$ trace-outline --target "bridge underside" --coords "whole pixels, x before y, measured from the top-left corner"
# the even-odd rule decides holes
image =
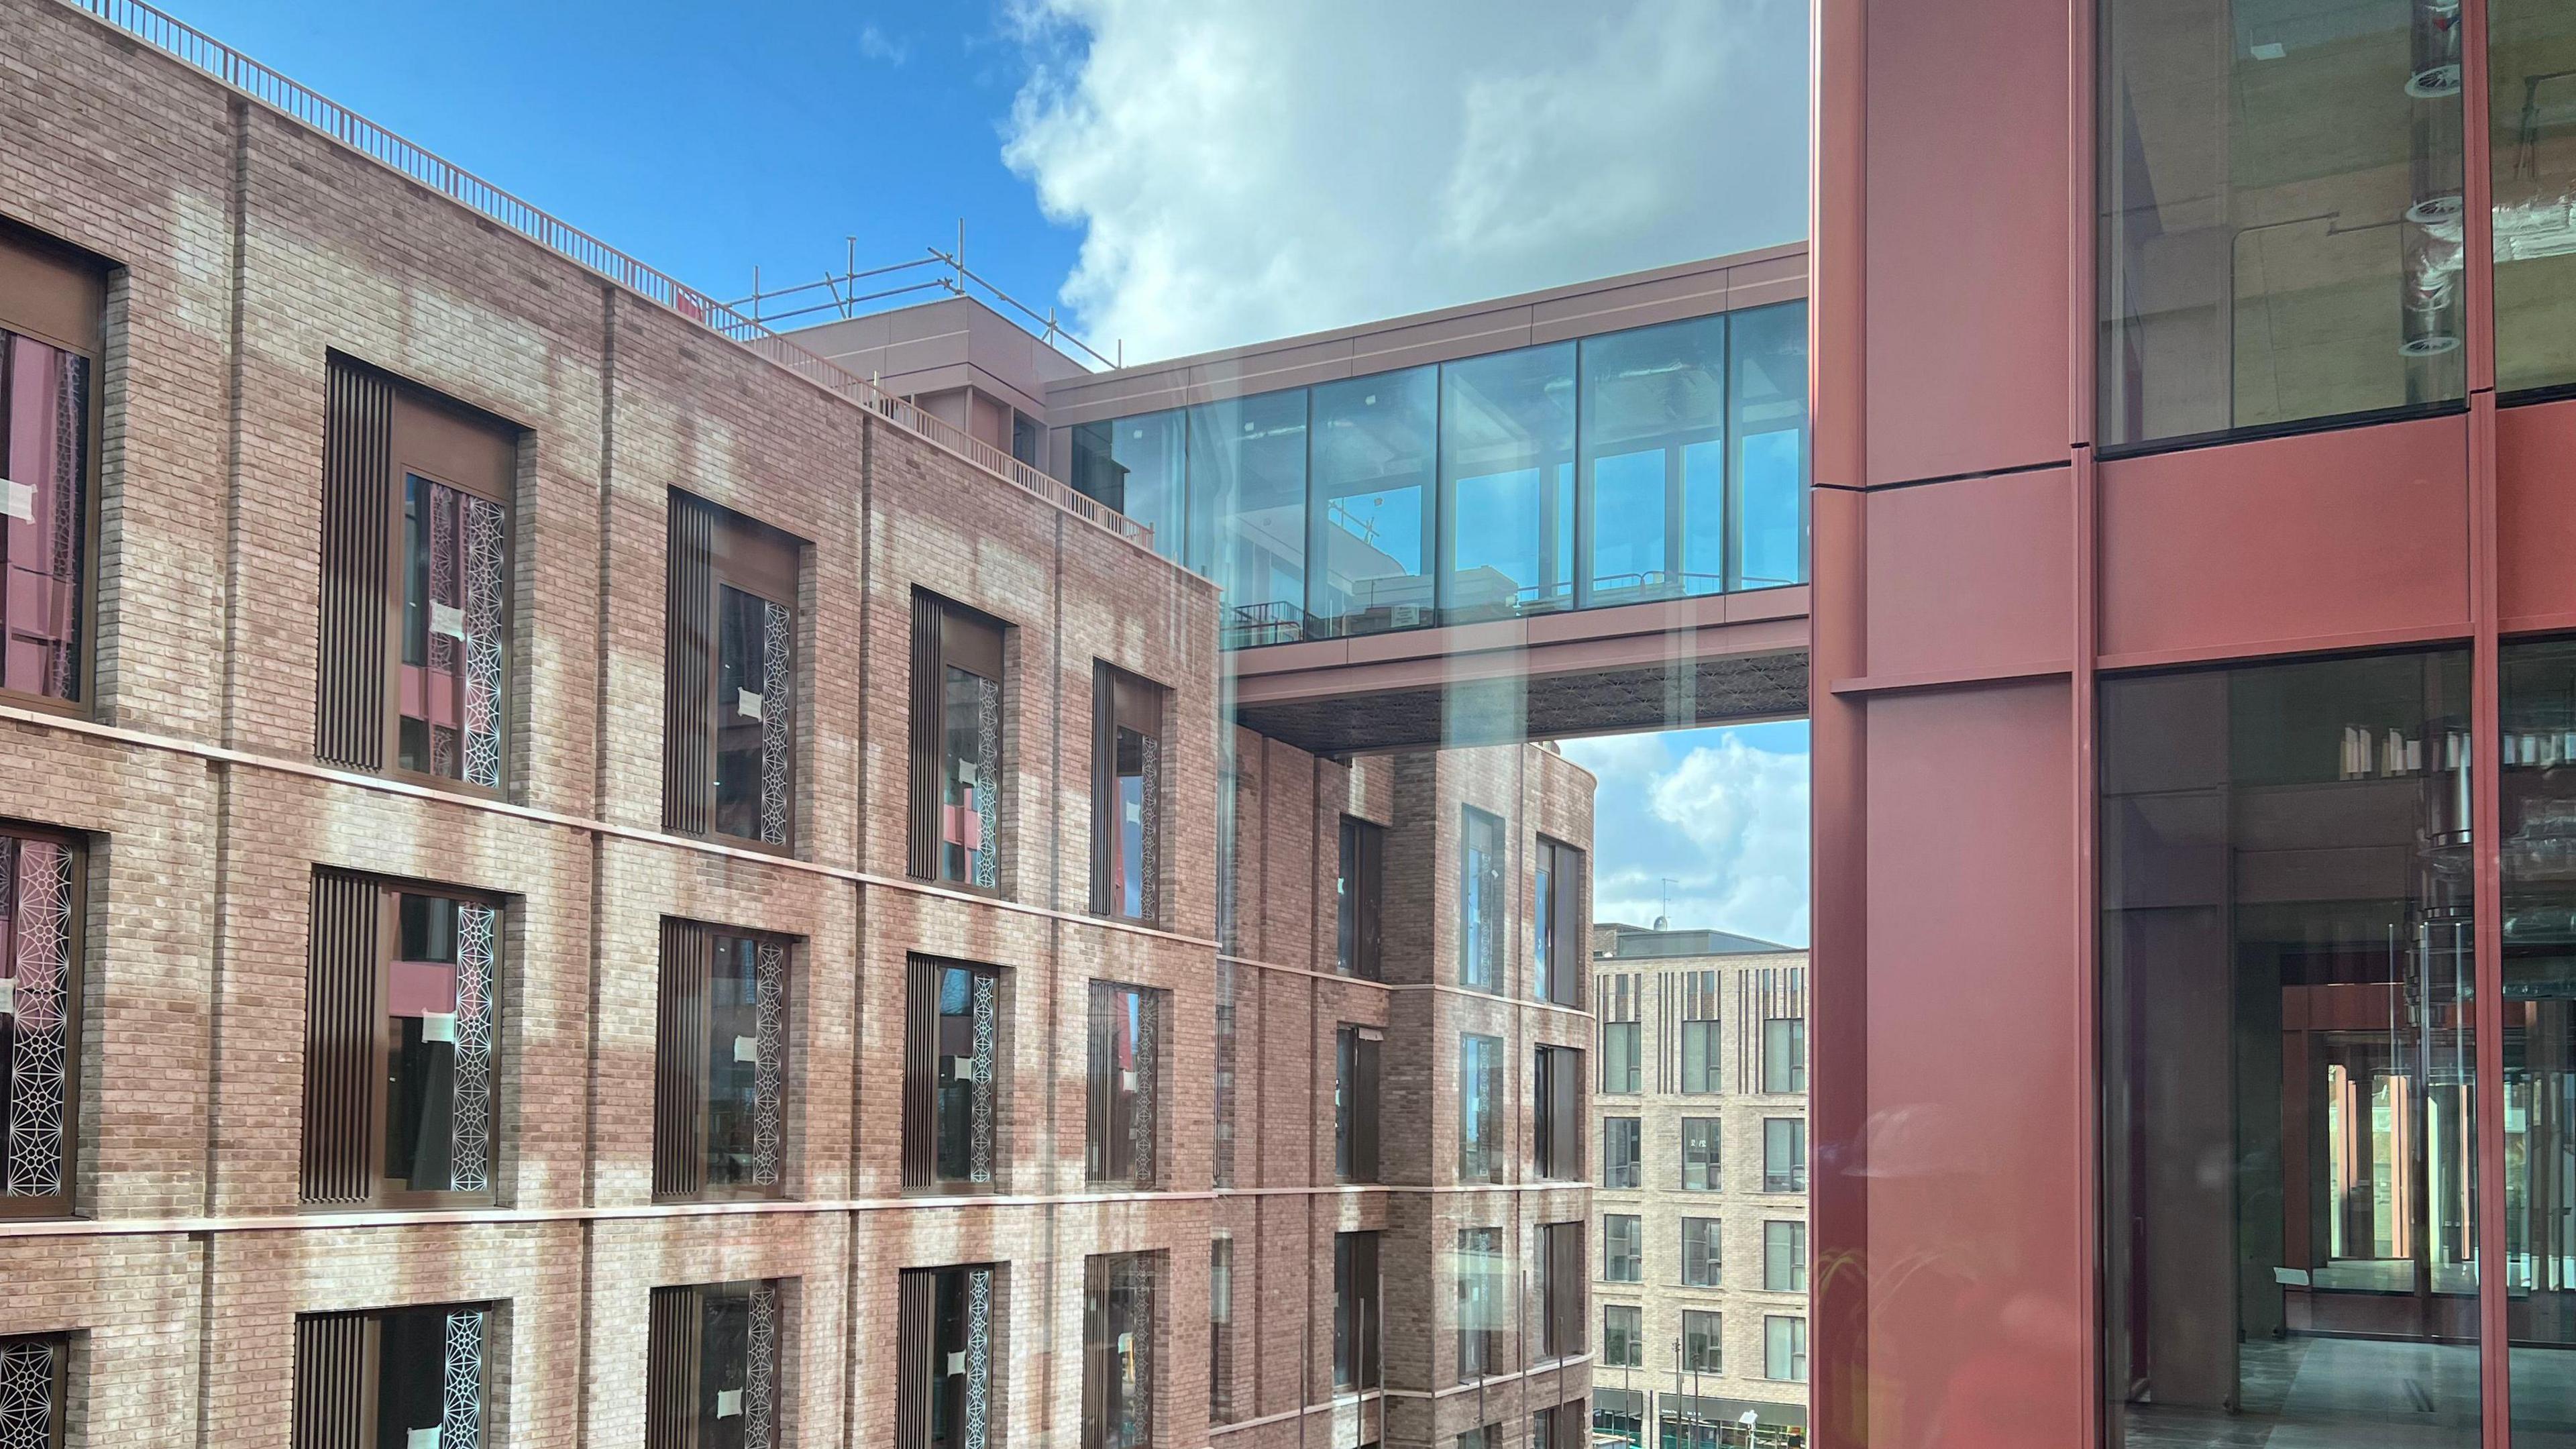
[[[1249,728],[1313,753],[1335,755],[1440,745],[1471,745],[1804,717],[1808,707],[1807,589],[1800,587],[1358,638],[1271,646],[1233,653],[1236,721]]]

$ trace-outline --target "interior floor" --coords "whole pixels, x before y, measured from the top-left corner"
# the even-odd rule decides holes
[[[2123,1415],[2122,1449],[2474,1449],[2479,1443],[2479,1355],[2474,1345],[2326,1338],[2293,1337],[2284,1341],[2246,1343],[2240,1357],[2241,1413],[2155,1405],[2129,1405]],[[2527,1348],[2513,1353],[2517,1446],[2576,1449],[2576,1352]]]

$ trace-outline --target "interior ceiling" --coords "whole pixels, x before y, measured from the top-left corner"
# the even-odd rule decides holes
[[[1700,662],[1681,661],[1629,669],[1577,672],[1239,707],[1236,720],[1246,727],[1314,754],[1343,755],[1393,749],[1513,743],[1652,729],[1683,728],[1804,717],[1808,710],[1808,654],[1800,650],[1768,655],[1734,656]]]

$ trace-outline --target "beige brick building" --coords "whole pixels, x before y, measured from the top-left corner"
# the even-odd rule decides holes
[[[9,1449],[185,1442],[230,1446],[855,1445],[1445,1446],[1482,1426],[1578,1444],[1590,1374],[1589,1008],[1581,956],[1592,780],[1536,745],[1327,761],[1226,723],[1215,591],[1071,493],[755,331],[580,237],[535,241],[451,199],[433,162],[397,170],[58,0],[0,2],[0,331],[9,341],[8,684],[0,693],[0,860],[8,865],[9,1176],[0,1223],[0,1413]]]

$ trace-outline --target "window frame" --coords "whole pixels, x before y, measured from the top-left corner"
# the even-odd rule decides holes
[[[1383,1360],[1383,1285],[1380,1232],[1370,1230],[1337,1232],[1334,1236],[1334,1296],[1332,1384],[1335,1389],[1369,1390],[1380,1386]]]
[[[1585,1353],[1589,1316],[1586,1289],[1589,1279],[1584,1219],[1537,1224],[1534,1243],[1537,1253],[1538,1360],[1570,1359]]]
[[[932,1436],[939,1417],[934,1405],[943,1394],[953,1394],[952,1412],[968,1418],[979,1393],[986,1411],[997,1423],[1000,1415],[996,1379],[1007,1363],[1008,1305],[1004,1263],[979,1262],[903,1269],[897,1276],[895,1439],[897,1449],[942,1449],[942,1441]],[[949,1350],[940,1347],[940,1296],[951,1278],[963,1300],[964,1321],[958,1325],[964,1348]],[[983,1319],[984,1355],[980,1365],[975,1356],[976,1319]]]
[[[1807,1319],[1802,1315],[1764,1315],[1765,1354],[1764,1377],[1766,1381],[1800,1383],[1809,1382]],[[1775,1325],[1785,1326],[1788,1331],[1788,1342],[1785,1346],[1790,1373],[1774,1373]]]
[[[1131,1315],[1141,1310],[1144,1321],[1141,1332],[1131,1324],[1125,1338],[1137,1350],[1129,1361],[1136,1384],[1135,1405],[1140,1449],[1148,1449],[1157,1442],[1158,1417],[1155,1410],[1158,1369],[1157,1341],[1162,1329],[1163,1286],[1159,1251],[1088,1255],[1084,1260],[1085,1283],[1082,1337],[1083,1388],[1080,1427],[1081,1449],[1115,1449],[1107,1434],[1117,1357],[1107,1330],[1114,1325],[1113,1297],[1123,1291],[1117,1275],[1129,1272],[1137,1277],[1124,1286]]]
[[[1762,1224],[1764,1257],[1763,1291],[1775,1293],[1806,1293],[1807,1289],[1807,1225],[1804,1221],[1785,1219],[1765,1219]],[[1775,1271],[1785,1263],[1787,1284],[1779,1282]]]
[[[1723,1218],[1685,1215],[1678,1220],[1681,1248],[1677,1281],[1679,1286],[1695,1288],[1720,1288],[1724,1286]],[[1706,1278],[1694,1278],[1694,1268],[1705,1267]]]
[[[1806,1125],[1804,1117],[1768,1116],[1763,1119],[1764,1137],[1764,1167],[1763,1192],[1768,1193],[1797,1194],[1807,1191]],[[1775,1129],[1786,1127],[1791,1147],[1789,1164],[1785,1177],[1773,1164]]]
[[[1802,1016],[1767,1016],[1762,1021],[1762,1058],[1758,1084],[1763,1094],[1778,1096],[1804,1095],[1806,1089],[1807,1062],[1806,1051],[1806,1019]],[[1790,1082],[1787,1086],[1775,1085],[1772,1034],[1774,1027],[1787,1028],[1783,1033],[1787,1040],[1785,1069]]]
[[[1164,1172],[1163,1134],[1166,1094],[1163,1087],[1165,1021],[1169,992],[1129,983],[1094,978],[1089,984],[1086,1041],[1085,1184],[1089,1189],[1140,1192],[1157,1190]],[[1110,1082],[1102,1070],[1103,1053],[1113,1051],[1114,1027],[1104,1036],[1104,1025],[1113,1021],[1120,1002],[1129,997],[1136,999],[1136,1036],[1130,1047],[1137,1083],[1132,1089]],[[1118,1102],[1123,1097],[1130,1105],[1124,1134],[1111,1135]],[[1112,1146],[1122,1136],[1127,1144],[1125,1176],[1115,1173],[1121,1155]],[[1141,1142],[1134,1118],[1144,1118]]]
[[[1723,1311],[1686,1308],[1680,1311],[1679,1324],[1680,1363],[1683,1373],[1724,1374]],[[1695,1336],[1703,1351],[1696,1355],[1691,1351]]]
[[[903,1079],[902,1189],[908,1194],[935,1196],[985,1196],[1003,1191],[1008,1172],[1009,981],[1002,967],[916,952],[907,954]],[[945,1113],[939,1073],[953,1058],[939,1050],[945,1012],[941,1011],[941,977],[952,970],[969,977],[968,1018],[978,1069],[989,1074],[976,1079],[981,1092],[970,1093],[968,1134],[970,1161],[968,1177],[943,1177],[939,1165],[940,1123]],[[972,1155],[980,1149],[986,1163],[986,1176],[973,1177]]]
[[[1615,1283],[1643,1283],[1644,1250],[1643,1216],[1639,1213],[1604,1213],[1603,1218],[1603,1281]],[[1619,1271],[1623,1263],[1628,1271]]]
[[[1341,817],[1336,906],[1336,974],[1373,981],[1383,979],[1383,922],[1385,826],[1347,813]]]
[[[1643,1368],[1643,1336],[1642,1305],[1606,1303],[1602,1305],[1603,1332],[1600,1366],[1615,1368]],[[1613,1315],[1621,1315],[1625,1321],[1614,1326]]]
[[[1489,994],[1504,994],[1506,987],[1511,912],[1508,898],[1510,834],[1503,818],[1471,804],[1462,804],[1459,867],[1457,984],[1463,989]],[[1485,922],[1481,907],[1488,900],[1500,914],[1499,920]],[[1478,842],[1480,829],[1491,838],[1492,845],[1480,849]],[[1479,880],[1478,855],[1487,861]],[[1478,944],[1484,945],[1480,962]],[[1486,974],[1476,974],[1480,964]]]
[[[1346,1183],[1376,1183],[1382,1180],[1382,1061],[1383,1029],[1362,1024],[1343,1024],[1336,1031],[1336,1110],[1335,1163],[1337,1180]]]
[[[1599,1023],[1601,1035],[1601,1080],[1600,1091],[1603,1096],[1636,1096],[1642,1094],[1642,1024],[1635,1020],[1606,1020]],[[1624,1083],[1613,1084],[1611,1076],[1614,1066],[1624,1060]],[[1614,1032],[1617,1040],[1625,1043],[1624,1050],[1613,1050]]]
[[[783,1200],[794,1176],[795,1145],[790,1122],[797,1080],[795,1050],[798,939],[780,934],[664,916],[657,984],[652,1201],[661,1203]],[[719,1184],[713,1181],[714,1150],[710,1130],[715,1094],[703,1068],[712,1058],[715,1035],[711,994],[715,954],[718,941],[747,942],[755,952],[755,993],[759,988],[760,952],[777,951],[777,1156],[772,1183],[750,1182]],[[694,951],[702,996],[693,1014],[675,998],[674,952]],[[697,1151],[693,1163],[674,1155],[686,1145],[665,1138],[687,1116],[686,1130]],[[664,1033],[684,1028],[692,1032],[692,1043],[677,1047],[665,1041]],[[684,1082],[669,1080],[664,1073],[684,1060],[695,1069]],[[693,1087],[695,1095],[685,1103],[669,1095]],[[757,1101],[759,1065],[755,1058],[755,1115],[760,1111]]]
[[[1582,1051],[1572,1047],[1542,1044],[1534,1050],[1532,1158],[1534,1177],[1548,1181],[1581,1181],[1584,1175],[1582,1121],[1584,1116]]]
[[[0,687],[0,704],[72,718],[87,718],[94,712],[98,678],[97,619],[101,545],[106,382],[106,312],[113,265],[62,241],[0,217],[0,340],[11,334],[84,359],[88,365],[88,399],[78,527],[75,645],[79,658],[69,682],[70,698]],[[7,404],[6,365],[0,365],[0,408]],[[64,299],[51,309],[29,301],[50,296]],[[0,471],[5,471],[7,456],[0,452]],[[0,569],[6,569],[5,553],[0,553]]]
[[[1724,1190],[1722,1117],[1681,1117],[1679,1127],[1681,1173],[1680,1190],[1686,1192],[1715,1192]],[[1705,1148],[1704,1161],[1694,1162],[1694,1136],[1700,1139],[1699,1145]],[[1692,1180],[1693,1166],[1703,1168],[1702,1179],[1696,1186]]]
[[[1456,1382],[1467,1383],[1495,1376],[1504,1371],[1502,1356],[1503,1335],[1500,1327],[1497,1283],[1504,1248],[1502,1228],[1490,1224],[1458,1228],[1454,1258],[1455,1298],[1453,1324],[1456,1335]],[[1468,1322],[1471,1308],[1485,1321],[1474,1327]]]
[[[1537,838],[1533,882],[1533,999],[1573,1009],[1581,1009],[1585,954],[1577,945],[1585,939],[1583,912],[1586,852],[1542,834]]]
[[[65,1449],[70,1411],[69,1396],[72,1335],[65,1333],[38,1333],[0,1336],[0,1365],[31,1347],[41,1347],[47,1355],[46,1371],[49,1383],[43,1403],[47,1413],[47,1437],[28,1445],[26,1449]],[[5,1387],[11,1375],[8,1368],[0,1367],[0,1387]]]
[[[1503,1043],[1499,1036],[1464,1031],[1460,1036],[1458,1101],[1460,1105],[1459,1178],[1462,1182],[1500,1183],[1504,1178],[1504,1146],[1502,1142]]]
[[[1094,661],[1091,889],[1091,915],[1157,929],[1163,924],[1164,833],[1168,826],[1164,797],[1169,787],[1165,732],[1170,719],[1171,690],[1104,661]],[[1143,742],[1140,754],[1141,789],[1139,914],[1125,913],[1117,889],[1117,872],[1122,852],[1117,737],[1121,729],[1136,734]]]
[[[778,1449],[786,1355],[782,1341],[786,1324],[784,1279],[759,1279],[688,1285],[658,1285],[649,1290],[647,1371],[644,1387],[648,1445],[696,1445],[708,1406],[704,1403],[705,1328],[708,1311],[717,1297],[741,1298],[746,1319],[742,1369],[744,1381],[736,1411],[744,1417],[744,1449]],[[716,1411],[722,1415],[720,1389]]]
[[[911,877],[947,888],[998,898],[1004,895],[1010,864],[1005,844],[1011,771],[1007,722],[1012,701],[1008,664],[1009,626],[1003,621],[917,586],[912,592],[913,618],[910,711],[910,815],[907,870]],[[992,744],[994,797],[991,883],[947,876],[946,801],[947,741],[951,722],[946,678],[951,668],[993,685],[995,700]]]
[[[668,491],[670,548],[666,557],[665,718],[663,749],[663,830],[740,848],[792,858],[798,851],[797,808],[803,782],[798,737],[808,663],[799,641],[805,622],[800,601],[807,543],[785,532],[676,487]],[[785,613],[787,687],[784,714],[776,718],[782,744],[780,840],[728,833],[721,826],[716,771],[722,750],[723,599],[727,589]],[[764,742],[774,715],[765,690],[761,701]],[[694,621],[700,633],[692,649],[680,635]],[[693,538],[701,526],[707,533],[702,548]]]
[[[1679,1022],[1679,1095],[1717,1095],[1723,1092],[1721,1022],[1715,1017],[1691,1017]],[[1693,1059],[1696,1045],[1698,1060],[1695,1073]]]
[[[1608,1191],[1641,1191],[1643,1182],[1642,1117],[1632,1116],[1603,1116],[1601,1189]]]
[[[12,861],[7,881],[24,900],[22,841],[48,845],[60,851],[64,869],[65,908],[63,921],[61,1007],[63,1050],[59,1157],[55,1190],[41,1194],[8,1192],[7,1162],[0,1162],[0,1222],[74,1217],[79,1189],[79,1165],[86,1125],[81,1109],[85,1084],[82,1071],[87,942],[85,929],[89,905],[89,864],[86,838],[79,834],[13,820],[0,820],[0,848],[8,851]],[[0,946],[13,960],[26,931],[15,901],[6,912],[13,938]],[[13,1047],[21,1021],[13,1005],[10,1017]],[[0,1073],[15,1073],[14,1048],[9,1062],[0,1063]],[[10,1146],[4,1134],[0,1135],[0,1151]],[[13,971],[11,997],[14,1004],[16,976]]]
[[[366,1310],[298,1313],[294,1318],[294,1358],[289,1411],[299,1449],[369,1449],[381,1439],[386,1324],[394,1316],[444,1314],[450,1342],[432,1371],[441,1379],[446,1411],[453,1414],[460,1381],[453,1339],[456,1318],[475,1317],[471,1389],[478,1433],[491,1430],[494,1410],[491,1371],[501,1307],[490,1300],[452,1303],[401,1304]]]

